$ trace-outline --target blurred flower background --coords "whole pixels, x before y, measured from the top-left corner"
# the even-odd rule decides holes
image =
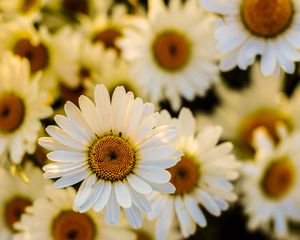
[[[244,240],[287,239],[300,239],[300,89],[298,85],[300,77],[300,4],[298,0],[58,0],[0,0],[0,231],[0,240],[123,240],[238,239]]]

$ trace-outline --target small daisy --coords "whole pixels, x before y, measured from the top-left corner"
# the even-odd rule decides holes
[[[8,158],[13,164],[19,164],[26,153],[32,154],[35,151],[39,132],[42,127],[40,120],[50,116],[52,112],[47,99],[47,94],[39,90],[39,81],[40,75],[38,75],[33,79],[31,79],[28,61],[7,53],[3,57],[0,63],[0,152],[1,158],[0,163],[4,164]]]
[[[300,60],[300,54],[298,50],[300,49],[300,2],[297,0],[236,0],[232,1],[224,0],[200,0],[203,6],[209,10],[220,15],[220,20],[215,33],[215,36],[218,42],[217,47],[225,55],[220,64],[221,69],[225,71],[229,70],[237,66],[243,70],[254,63],[255,57],[261,56],[260,68],[264,76],[268,76],[275,72],[277,72],[281,69],[288,73],[292,73],[296,70],[294,62]]]
[[[141,17],[132,20],[130,26],[124,30],[124,37],[118,41],[125,58],[131,63],[132,73],[144,87],[145,94],[150,96],[152,102],[156,103],[165,98],[169,99],[172,106],[175,110],[179,109],[181,101],[180,96],[182,95],[185,99],[192,100],[197,95],[204,95],[213,82],[218,79],[218,70],[215,62],[216,56],[214,49],[214,43],[211,28],[211,18],[201,10],[195,0],[188,0],[182,5],[179,0],[171,0],[168,8],[164,5],[162,0],[149,1],[149,12],[147,17]]]
[[[41,170],[40,170],[29,163],[27,163],[24,168],[24,173],[29,179],[29,183],[24,183],[20,178],[11,175],[6,171],[4,169],[0,169],[0,179],[1,177],[0,186],[0,213],[1,217],[0,222],[0,240],[11,240],[13,233],[17,230],[14,228],[14,224],[19,221],[22,214],[23,214],[26,207],[31,205],[36,198],[44,197],[45,193],[43,189],[46,184],[51,184],[43,178]]]
[[[77,70],[76,60],[77,53],[73,50],[76,46],[77,40],[69,27],[64,27],[52,36],[46,28],[42,26],[37,30],[34,28],[33,23],[28,20],[22,19],[23,20],[18,20],[5,24],[1,30],[0,37],[1,44],[0,49],[0,54],[1,54],[8,50],[19,56],[27,59],[30,63],[30,69],[33,76],[42,70],[41,88],[51,93],[52,101],[58,93],[57,88],[59,78],[69,82],[75,82]]]
[[[85,16],[80,16],[80,24],[79,29],[91,42],[95,44],[99,44],[103,45],[107,49],[114,50],[119,53],[120,51],[119,47],[117,46],[116,41],[122,36],[122,32],[124,27],[128,22],[127,17],[127,7],[121,4],[117,4],[112,7],[111,8],[111,4],[107,4],[100,9],[95,16],[91,17]]]
[[[300,167],[300,153],[299,149],[300,133],[296,132],[287,137],[283,138],[281,142],[275,147],[272,142],[265,129],[259,128],[255,133],[256,153],[253,161],[244,165],[243,170],[243,176],[240,188],[243,195],[242,202],[245,208],[245,212],[249,217],[248,225],[250,230],[254,230],[263,227],[268,229],[273,232],[278,237],[283,237],[288,235],[288,220],[300,220],[300,179],[299,175]]]
[[[251,86],[241,92],[234,91],[227,88],[223,85],[218,85],[217,89],[219,93],[221,101],[221,105],[217,108],[214,114],[211,118],[211,121],[222,126],[224,130],[224,138],[232,141],[236,144],[238,153],[240,157],[246,157],[253,154],[252,137],[254,131],[257,127],[262,126],[266,127],[271,135],[273,136],[274,142],[278,141],[277,129],[284,126],[288,129],[293,129],[295,120],[292,112],[288,106],[287,100],[282,93],[282,76],[279,77],[274,75],[265,78],[261,73],[259,68],[259,64],[255,64],[251,69],[250,75],[251,79]]]
[[[154,190],[161,191],[173,192],[175,187],[169,182],[171,175],[166,169],[176,164],[182,153],[168,143],[176,136],[176,128],[169,126],[156,126],[156,118],[158,113],[154,113],[154,105],[144,102],[139,98],[135,98],[131,91],[126,93],[124,87],[116,87],[111,99],[107,90],[103,85],[96,85],[94,97],[95,105],[90,99],[83,95],[79,98],[80,109],[70,102],[65,103],[66,116],[58,115],[54,118],[59,126],[50,126],[45,129],[51,137],[40,138],[39,144],[52,151],[48,154],[48,158],[55,162],[44,166],[44,178],[60,178],[53,184],[57,189],[73,185],[82,181],[74,203],[74,209],[82,213],[92,208],[97,212],[105,208],[105,219],[108,224],[115,224],[118,220],[121,206],[133,227],[137,228],[141,226],[142,217],[141,212],[149,212],[151,208],[146,196]]]
[[[38,199],[34,202],[32,206],[27,208],[25,214],[21,216],[21,221],[15,224],[16,229],[21,232],[14,235],[14,240],[39,240],[43,239],[52,240],[68,240],[72,239],[97,240],[106,240],[104,239],[117,240],[121,239],[128,240],[135,240],[136,236],[134,232],[130,231],[126,221],[121,221],[121,223],[116,226],[108,226],[104,221],[100,214],[92,211],[88,211],[85,213],[80,213],[73,211],[72,206],[76,193],[73,188],[61,189],[54,189],[46,186],[46,197]]]
[[[152,201],[152,211],[148,216],[150,219],[157,218],[156,229],[156,238],[160,240],[166,238],[173,220],[177,219],[180,224],[181,232],[184,237],[188,237],[196,231],[196,224],[205,227],[207,222],[202,209],[205,209],[214,216],[220,216],[221,212],[225,210],[229,207],[228,201],[232,201],[236,200],[236,196],[233,192],[233,184],[230,182],[238,177],[238,171],[239,164],[231,153],[232,144],[227,142],[217,145],[222,131],[220,127],[216,126],[208,126],[198,133],[195,128],[196,122],[190,110],[183,108],[180,113],[178,119],[171,120],[170,114],[164,110],[161,114],[161,123],[172,123],[177,126],[179,133],[175,143],[176,147],[184,152],[184,155],[176,165],[168,169],[172,176],[170,181],[176,188],[175,194],[170,195],[155,193],[151,196]]]

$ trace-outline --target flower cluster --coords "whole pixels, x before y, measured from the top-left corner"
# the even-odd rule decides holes
[[[300,78],[300,3],[296,0],[151,0],[147,1],[79,0],[0,0],[0,240],[128,240],[233,239],[300,239],[300,88],[296,86]]]

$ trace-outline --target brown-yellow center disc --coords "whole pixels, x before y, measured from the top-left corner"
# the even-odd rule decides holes
[[[21,8],[23,12],[27,12],[31,10],[35,5],[37,2],[37,0],[23,0],[23,2]]]
[[[48,64],[49,59],[48,52],[47,48],[42,44],[39,44],[35,46],[31,44],[30,40],[26,39],[20,39],[15,45],[13,50],[15,54],[28,59],[30,63],[31,71],[33,73],[38,72],[36,71],[45,69]]]
[[[5,208],[5,218],[6,222],[9,227],[9,228],[13,229],[13,224],[19,221],[21,217],[21,216],[24,212],[26,207],[31,205],[32,203],[31,201],[25,198],[21,197],[15,197],[6,203]]]
[[[122,36],[122,34],[118,29],[114,28],[108,28],[106,29],[105,29],[96,33],[93,38],[93,42],[99,42],[103,43],[106,48],[112,48],[116,50],[118,51],[116,52],[120,52],[120,49],[117,47],[116,42],[117,39]]]
[[[241,124],[239,131],[240,139],[244,145],[250,149],[253,149],[252,143],[253,139],[253,134],[255,130],[259,127],[265,127],[269,134],[272,138],[275,143],[279,142],[279,137],[276,130],[276,125],[279,123],[284,123],[288,129],[292,128],[291,124],[288,119],[288,117],[276,111],[276,110],[263,109],[251,114],[244,119]]]
[[[170,181],[176,188],[175,194],[179,194],[180,195],[191,192],[195,187],[197,187],[198,180],[200,176],[199,167],[190,157],[185,155],[186,156],[181,157],[181,160],[174,166],[168,169],[168,170],[171,174],[171,179]]]
[[[190,44],[183,34],[173,31],[167,31],[158,35],[155,39],[152,46],[153,56],[158,65],[158,66],[170,71],[174,71],[182,69],[186,65],[189,60],[190,54]]]
[[[89,11],[88,0],[63,0],[62,4],[62,8],[67,12],[76,13],[88,14]]]
[[[22,123],[24,118],[25,112],[25,107],[23,101],[18,97],[12,94],[8,94],[1,97],[0,98],[0,131],[5,132],[10,132],[16,130]]]
[[[142,230],[136,230],[135,232],[137,236],[136,240],[153,240],[153,239],[150,234]]]
[[[53,225],[53,235],[55,240],[91,240],[95,239],[96,231],[94,223],[90,217],[86,214],[79,213],[72,211],[65,211],[67,212],[63,212],[54,220]]]
[[[98,178],[107,181],[115,182],[124,180],[129,175],[133,172],[136,162],[136,153],[132,145],[127,140],[120,136],[112,135],[108,135],[99,138],[93,143],[89,150],[89,162],[91,170],[96,174]]]
[[[283,159],[279,159],[275,160],[272,164],[270,164],[266,170],[261,182],[264,193],[268,196],[272,198],[279,198],[283,196],[290,190],[292,186],[295,181],[295,172],[293,164],[287,159],[285,158],[281,158]]]
[[[292,21],[294,15],[293,4],[291,0],[243,0],[241,7],[241,13],[242,19],[247,29],[256,35],[264,37],[273,37],[279,34],[287,29]]]

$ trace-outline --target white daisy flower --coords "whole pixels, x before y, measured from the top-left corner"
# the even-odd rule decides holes
[[[217,47],[221,52],[226,53],[220,64],[221,69],[225,71],[229,70],[237,66],[243,70],[254,63],[255,57],[261,56],[260,68],[264,76],[268,76],[275,72],[277,72],[281,69],[288,73],[292,73],[296,70],[294,62],[300,60],[300,54],[298,50],[300,49],[300,2],[297,0],[235,0],[231,1],[225,0],[200,0],[203,6],[209,10],[220,15],[220,20],[215,33],[215,36],[218,42]]]
[[[77,70],[76,59],[77,53],[72,49],[76,48],[77,40],[74,36],[73,33],[69,27],[64,27],[52,36],[42,25],[39,30],[34,29],[32,22],[24,19],[22,20],[18,20],[5,24],[1,30],[0,37],[1,44],[0,49],[0,54],[8,50],[17,55],[28,59],[30,63],[30,67],[32,75],[36,75],[39,71],[43,72],[41,83],[41,88],[51,93],[52,101],[58,93],[57,88],[59,78],[69,82],[75,82]]]
[[[0,213],[1,217],[0,222],[0,240],[11,240],[13,235],[16,230],[14,224],[20,220],[21,216],[24,212],[26,207],[30,206],[36,198],[44,197],[45,193],[43,189],[45,185],[50,183],[43,178],[41,170],[40,170],[29,163],[27,163],[24,168],[24,173],[29,177],[29,183],[26,183],[19,178],[15,176],[13,176],[3,169],[0,169],[0,175],[1,179],[0,184]]]
[[[222,131],[219,126],[210,126],[205,128],[199,132],[196,131],[195,126],[196,122],[189,109],[183,108],[180,113],[178,119],[171,120],[169,113],[164,110],[161,114],[161,123],[172,123],[177,126],[179,133],[175,143],[178,149],[182,150],[184,154],[176,165],[168,169],[172,176],[170,181],[176,188],[175,193],[171,195],[161,194],[154,194],[151,196],[152,200],[152,211],[148,216],[150,219],[157,218],[156,229],[156,239],[165,239],[173,220],[178,220],[180,224],[181,232],[184,237],[188,237],[196,231],[196,224],[205,227],[207,223],[202,208],[206,209],[210,213],[215,216],[220,216],[221,212],[225,210],[229,207],[228,201],[232,201],[236,200],[236,196],[233,192],[233,184],[230,182],[238,177],[237,171],[239,164],[231,153],[232,148],[232,144],[227,142],[217,145]]]
[[[137,228],[141,226],[142,217],[141,212],[149,212],[151,208],[145,194],[150,194],[153,190],[173,192],[175,187],[169,182],[171,175],[166,169],[176,164],[182,153],[168,143],[176,136],[176,128],[168,126],[156,127],[156,118],[158,113],[154,113],[154,106],[148,103],[144,104],[140,98],[135,98],[131,91],[126,93],[124,87],[116,87],[111,100],[107,89],[102,85],[96,85],[94,97],[95,104],[88,98],[82,95],[79,99],[80,110],[70,102],[65,103],[66,116],[58,115],[54,118],[59,126],[50,126],[45,129],[51,137],[40,138],[39,144],[52,151],[47,157],[55,162],[44,166],[44,178],[59,178],[54,185],[58,189],[82,182],[74,202],[74,209],[83,213],[92,207],[96,212],[105,208],[105,219],[108,224],[116,224],[119,218],[120,206],[124,209],[126,215],[133,227]]]
[[[255,133],[256,151],[257,151],[253,161],[248,163],[243,166],[243,177],[241,183],[240,189],[243,195],[242,202],[245,208],[245,212],[249,217],[248,223],[249,229],[253,230],[258,229],[263,227],[268,229],[273,232],[278,237],[283,237],[288,235],[288,220],[300,220],[300,197],[299,199],[300,179],[299,174],[300,168],[299,149],[300,133],[296,132],[285,138],[275,147],[272,142],[265,129],[259,128]]]
[[[39,132],[42,126],[40,120],[50,116],[52,112],[47,99],[47,94],[39,89],[39,81],[40,75],[31,80],[30,69],[27,60],[23,60],[8,53],[3,56],[1,63],[0,64],[0,153],[1,157],[0,164],[6,163],[8,158],[13,164],[19,164],[26,153],[32,154],[35,150]]]
[[[101,240],[105,239],[116,240],[122,239],[127,240],[135,240],[136,236],[134,232],[130,231],[127,222],[122,220],[118,226],[108,226],[104,221],[100,213],[96,213],[92,211],[88,211],[84,213],[80,213],[73,211],[72,206],[74,200],[76,196],[76,192],[73,188],[61,189],[54,189],[46,186],[46,197],[38,199],[34,202],[32,206],[26,209],[26,213],[21,216],[21,221],[15,224],[16,229],[21,232],[14,235],[14,240],[39,240],[43,239],[52,240],[73,239],[96,240]]]
[[[243,158],[253,154],[252,137],[254,131],[257,127],[262,126],[266,127],[276,143],[279,139],[277,129],[285,126],[288,130],[293,128],[295,124],[295,118],[282,91],[282,86],[283,82],[282,76],[277,76],[273,75],[269,77],[265,77],[260,73],[259,64],[255,64],[251,69],[250,75],[251,79],[251,86],[240,92],[228,89],[223,85],[218,85],[217,89],[219,93],[221,101],[221,105],[217,107],[215,113],[210,119],[213,122],[222,126],[224,130],[223,137],[235,143],[237,154]]]
[[[215,62],[216,58],[211,23],[212,18],[202,11],[195,0],[188,0],[183,4],[178,0],[171,0],[168,7],[165,6],[162,0],[149,1],[149,9],[148,16],[133,19],[129,27],[124,30],[124,37],[118,41],[124,55],[125,59],[131,62],[132,74],[144,87],[145,95],[149,96],[152,102],[156,103],[165,98],[169,99],[172,106],[175,110],[179,109],[181,101],[180,96],[188,100],[193,100],[196,95],[204,95],[213,82],[218,79],[218,70]]]
[[[93,44],[99,44],[103,45],[107,49],[114,50],[120,53],[120,49],[115,42],[122,36],[123,27],[127,25],[128,21],[128,15],[126,6],[121,4],[117,4],[112,7],[110,2],[110,4],[103,4],[102,8],[97,12],[95,16],[91,17],[85,16],[80,16],[80,22],[79,31],[90,40]]]

